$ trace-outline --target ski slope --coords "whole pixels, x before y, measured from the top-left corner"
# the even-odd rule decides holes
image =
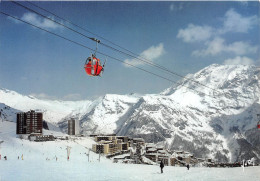
[[[242,180],[259,181],[260,177],[259,167],[254,167],[246,168],[243,173],[242,168],[190,168],[189,172],[185,167],[165,167],[163,175],[160,172],[159,166],[139,165],[131,165],[111,163],[101,160],[101,162],[88,162],[84,160],[80,161],[76,160],[66,161],[46,161],[38,162],[31,160],[20,161],[14,160],[12,161],[1,161],[0,167],[1,171],[0,175],[1,181],[10,181],[14,180],[27,181],[33,181],[37,180],[42,181],[51,180],[78,181],[84,180],[95,181],[106,180],[117,181],[125,180],[127,181],[148,180],[148,181],[152,180],[156,181],[160,180],[189,181],[206,181],[210,180],[223,181],[225,180],[230,181],[238,181]]]
[[[191,167],[189,171],[184,167],[175,167],[165,166],[163,175],[160,173],[160,169],[158,165],[146,165],[113,163],[111,160],[101,156],[99,163],[99,155],[90,151],[89,162],[86,154],[94,142],[91,138],[87,137],[79,138],[75,140],[59,140],[51,142],[32,142],[18,138],[15,133],[15,122],[0,121],[0,140],[5,142],[1,144],[0,153],[3,157],[0,161],[0,181],[34,181],[36,180],[41,181],[52,180],[57,181],[62,180],[69,181],[86,180],[92,181],[109,180],[113,181],[118,180],[132,181],[141,180],[177,180],[181,181],[198,180],[216,180],[241,181],[247,180],[256,181],[260,180],[260,167],[248,167],[243,170],[242,168],[217,168]],[[52,134],[58,136],[65,136],[67,135],[60,132],[44,130],[44,134]],[[67,161],[67,146],[71,147],[70,161]],[[7,160],[2,159],[7,155]],[[20,158],[23,154],[23,160]]]

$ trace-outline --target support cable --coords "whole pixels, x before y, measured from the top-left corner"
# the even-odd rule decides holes
[[[200,94],[206,95],[215,99],[217,98],[212,97],[212,96],[202,92],[196,90],[184,85],[180,83],[167,78],[154,73],[142,68],[136,66],[119,59],[111,56],[107,54],[103,53],[99,51],[96,52],[98,53],[105,56],[109,57],[109,58],[120,62],[133,67],[140,70],[145,72],[163,79],[181,86],[183,86]],[[40,27],[28,22],[21,19],[13,16],[4,12],[0,11],[0,13],[4,15],[12,18],[22,22],[39,29],[46,32],[63,39],[72,43],[73,43],[90,50],[93,51],[95,50],[84,45],[73,40],[69,39],[65,37]]]
[[[26,2],[46,12],[47,12],[60,19],[87,32],[98,37],[128,52],[130,53],[128,53],[124,52],[104,43],[100,42],[100,39],[99,42],[97,42],[104,46],[120,53],[141,61],[144,62],[149,65],[160,69],[166,72],[171,74],[182,78],[188,80],[205,87],[210,89],[216,92],[219,92],[219,90],[217,90],[199,82],[195,80],[191,79],[188,78],[184,76],[170,70],[143,57],[125,48],[116,44],[109,40],[108,40],[103,37],[96,34],[70,21],[55,14],[31,2],[26,0]],[[9,0],[12,2],[19,6],[20,6],[47,19],[64,27],[68,29],[85,37],[94,41],[93,38],[92,38],[81,33],[67,26],[39,13],[36,11],[12,0]]]

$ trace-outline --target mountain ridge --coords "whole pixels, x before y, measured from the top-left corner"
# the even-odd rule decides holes
[[[260,69],[254,66],[234,65],[221,65],[213,64],[201,70],[194,74],[190,74],[178,82],[179,85],[174,85],[158,94],[154,94],[136,95],[137,94],[126,95],[108,94],[93,101],[82,102],[82,104],[68,103],[55,104],[59,108],[54,107],[49,111],[41,104],[48,105],[45,101],[33,105],[33,109],[40,104],[42,110],[46,109],[49,122],[57,124],[65,133],[67,129],[67,120],[71,118],[77,119],[80,123],[82,134],[100,134],[115,133],[135,137],[142,137],[148,142],[152,142],[164,145],[170,149],[189,151],[198,157],[209,157],[217,159],[219,161],[236,161],[250,157],[255,157],[259,162],[260,158],[260,138],[260,134],[256,127],[257,121],[256,114],[260,112],[260,103],[259,99],[260,91]],[[9,103],[6,97],[3,103],[11,107],[20,108],[19,102],[14,102]],[[60,115],[55,122],[52,114],[57,113]],[[1,96],[5,96],[0,89],[0,103],[2,101]]]

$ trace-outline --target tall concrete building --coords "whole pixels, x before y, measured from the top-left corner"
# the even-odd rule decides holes
[[[68,135],[79,135],[80,134],[79,123],[78,121],[72,118],[73,119],[69,119],[68,122]]]
[[[36,112],[32,110],[31,111],[25,112],[23,112],[17,113],[17,125],[16,134],[28,134],[35,133],[42,134],[43,122],[43,114],[40,112]]]

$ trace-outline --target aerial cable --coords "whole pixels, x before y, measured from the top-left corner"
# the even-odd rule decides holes
[[[10,0],[11,2],[28,10],[29,11],[30,11],[42,17],[51,21],[64,27],[72,31],[81,35],[81,36],[85,36],[84,37],[94,41],[94,40],[93,38],[83,34],[67,26],[62,23],[56,21],[36,11],[21,4],[12,0]]]
[[[52,32],[40,27],[28,22],[13,16],[1,11],[0,12],[0,13],[15,19],[20,21],[37,28],[42,30],[51,34],[59,37],[63,39],[71,42],[78,45],[88,49],[92,51],[96,51],[95,50],[84,45],[73,40],[69,39],[65,37]],[[164,77],[151,72],[144,69],[136,66],[129,63],[125,62],[124,61],[117,58],[115,58],[109,55],[103,53],[99,51],[97,51],[98,53],[108,57],[115,60],[119,61],[125,64],[136,68],[140,70],[142,70],[146,72],[154,75],[169,81],[175,83],[176,83],[176,82]]]
[[[154,73],[142,68],[136,66],[119,59],[111,56],[107,54],[103,53],[99,51],[96,52],[98,53],[105,56],[109,57],[109,58],[120,62],[133,67],[137,69],[141,70],[145,72],[153,75],[163,79],[181,86],[183,86],[198,93],[212,97],[211,96],[207,94],[196,90],[191,88],[187,86],[185,86],[180,83],[167,78]],[[0,12],[0,13],[4,15],[12,18],[27,24],[31,26],[35,27],[41,30],[51,34],[55,36],[59,37],[72,43],[73,43],[90,50],[93,51],[95,50],[84,45],[73,40],[67,38],[63,36],[57,34],[53,32],[52,32],[40,27],[28,22],[13,16],[1,11]],[[212,98],[216,99],[217,98],[213,97]]]
[[[33,3],[26,0],[26,2],[42,10],[51,14],[56,17],[77,27],[102,39],[124,50],[130,53],[126,53],[113,47],[108,45],[101,42],[99,42],[100,44],[104,46],[120,53],[141,61],[145,62],[145,63],[158,68],[165,71],[166,72],[182,78],[196,83],[212,90],[216,92],[219,92],[219,90],[217,90],[201,83],[192,79],[190,79],[184,76],[170,70],[145,58],[126,49],[108,40],[103,37],[96,34],[84,28],[83,28],[76,24],[53,13]],[[11,1],[18,5],[23,7],[30,11],[31,11],[45,18],[69,29],[74,32],[79,34],[89,39],[93,40],[94,39],[68,27],[65,25],[43,15],[32,9],[22,5],[12,0],[9,1]]]
[[[113,50],[118,52],[121,53],[125,54],[135,59],[141,60],[142,61],[148,64],[148,65],[156,67],[166,72],[177,76],[182,78],[196,83],[212,90],[215,91],[219,92],[219,91],[215,89],[205,85],[199,82],[192,79],[190,79],[177,73],[173,72],[166,68],[149,60],[144,58],[142,59],[139,58],[121,51],[122,50],[119,50],[115,48],[105,44],[101,42],[100,44],[111,49],[113,49]]]
[[[58,18],[76,27],[91,34],[112,44],[115,46],[116,46],[130,53],[134,54],[134,53],[128,50],[121,46],[116,44],[117,43],[114,43],[111,41],[101,36],[90,31],[85,28],[83,28],[80,26],[66,19],[59,16],[54,13],[49,11],[46,9],[39,6],[34,3],[31,2],[27,0],[24,0],[28,3],[48,13],[49,13]]]
[[[36,11],[21,4],[12,0],[10,0],[11,2],[28,10],[42,17],[47,19],[64,27],[68,29],[85,37],[96,42],[96,48],[94,55],[96,54],[97,50],[98,43],[100,43],[100,44],[120,53],[124,54],[133,58],[138,59],[142,61],[144,60],[139,59],[139,58],[129,54],[116,49],[117,48],[114,48],[110,46],[100,42],[100,40],[98,40],[95,38],[90,37],[83,34],[65,25],[50,18]],[[152,66],[155,66],[153,65],[155,64],[150,61],[143,61],[145,62]],[[159,66],[156,67],[160,68]]]

